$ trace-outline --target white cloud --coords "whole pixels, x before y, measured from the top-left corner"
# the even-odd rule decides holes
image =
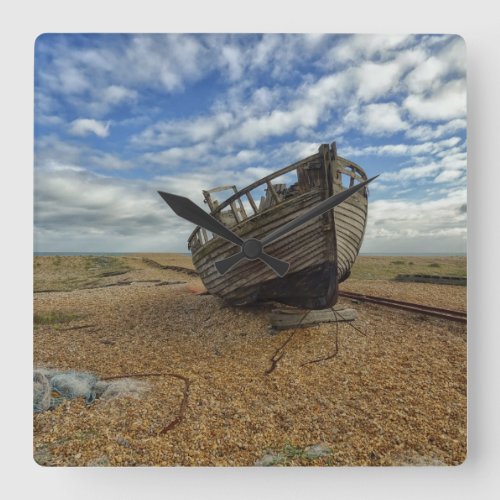
[[[45,75],[47,82],[55,81],[54,85],[61,93],[73,95],[74,94],[80,94],[90,89],[91,85],[89,78],[76,67],[72,66],[68,61],[60,61],[60,64],[56,64],[56,67],[59,66],[57,76],[53,75]]]
[[[444,72],[444,62],[435,56],[432,56],[417,67],[407,76],[406,81],[409,88],[412,92],[420,93],[428,90],[433,87],[434,87],[440,84],[439,78]]]
[[[459,170],[446,170],[442,172],[433,180],[436,182],[441,183],[454,181],[462,177],[463,173],[463,171]]]
[[[297,68],[306,61],[309,62],[314,61],[323,63],[324,57],[322,49],[325,43],[332,39],[330,35],[316,34],[264,34],[258,42],[245,48],[243,59],[245,63],[245,77],[254,72],[264,72],[273,79],[283,80],[292,76],[302,76]]]
[[[405,182],[411,180],[419,179],[432,176],[436,174],[441,168],[440,164],[433,162],[429,163],[429,164],[407,167],[401,169],[395,172],[385,173],[381,175],[380,179],[386,181],[400,181]]]
[[[276,36],[265,34],[252,51],[252,57],[250,65],[257,68],[264,68],[269,67],[269,64],[276,58],[276,54],[283,44],[283,40],[278,36]]]
[[[71,166],[80,170],[100,168],[115,170],[129,169],[133,167],[133,162],[129,159],[122,158],[115,154],[95,149],[75,141],[63,141],[54,135],[48,135],[37,140],[35,150],[35,164],[37,168],[59,169]]]
[[[408,199],[384,199],[371,202],[365,239],[364,251],[376,251],[381,247],[387,248],[389,241],[392,246],[406,252],[425,252],[432,248],[436,251],[465,251],[466,239],[466,188],[447,190],[445,195],[438,199],[431,200],[427,199],[412,200]]]
[[[72,143],[61,141],[56,135],[46,135],[36,140],[35,145],[35,165],[38,167],[49,167],[62,164],[69,165],[75,165],[79,163],[81,155],[87,149]]]
[[[279,90],[275,88],[274,90],[264,86],[256,89],[252,94],[250,102],[245,102],[246,108],[250,113],[265,112],[269,110],[276,102],[279,96]]]
[[[361,100],[365,101],[369,101],[380,96],[394,88],[395,83],[399,80],[400,70],[398,65],[393,62],[382,64],[367,62],[358,68],[356,72],[358,87],[357,93]]]
[[[255,150],[251,150],[243,149],[245,150],[241,150],[235,155],[235,159],[242,162],[242,163],[246,163],[260,160],[263,158],[263,154],[260,152]]]
[[[261,167],[249,167],[245,169],[245,172],[250,175],[256,177],[254,178],[259,179],[269,175],[273,173],[273,169],[269,168]]]
[[[98,136],[103,138],[109,136],[109,127],[110,123],[109,121],[106,123],[93,119],[80,118],[73,121],[69,126],[69,133],[76,136],[84,136],[88,135],[92,133]]]
[[[273,162],[281,160],[279,159],[288,159],[292,161],[296,161],[298,160],[314,154],[318,152],[319,145],[317,142],[299,141],[285,142],[274,148],[271,154]],[[280,166],[285,166],[284,164]]]
[[[64,120],[59,116],[55,115],[36,114],[36,120],[38,124],[44,125],[55,126],[64,124]]]
[[[127,38],[109,37],[105,43],[73,44],[60,37],[37,72],[37,124],[58,127],[77,117],[67,128],[76,138],[64,143],[53,136],[37,137],[36,165],[51,182],[43,186],[37,206],[40,211],[37,229],[46,239],[57,226],[56,220],[69,225],[69,219],[57,219],[57,202],[45,203],[44,198],[57,200],[77,220],[90,221],[90,211],[115,210],[102,200],[107,196],[133,218],[128,207],[115,200],[122,195],[140,201],[144,192],[156,187],[195,196],[201,201],[201,189],[231,183],[241,187],[258,178],[317,151],[319,143],[337,139],[342,157],[371,156],[373,168],[386,164],[399,170],[381,176],[371,191],[377,196],[392,197],[396,186],[399,197],[414,195],[421,188],[420,201],[434,178],[436,187],[464,186],[466,158],[463,134],[465,127],[465,92],[463,43],[457,37],[359,36],[335,38],[329,35],[200,36],[182,35],[135,35]],[[409,210],[411,227],[405,231],[381,224],[376,228],[382,238],[421,238],[439,235],[448,238],[461,238],[463,226],[424,229],[423,221],[412,218],[420,203],[405,199],[401,206],[390,204],[392,210]],[[209,76],[198,88],[203,91],[185,106],[180,106],[171,94],[194,90],[191,86]],[[99,151],[84,142],[86,137],[108,137],[112,123],[114,141],[102,141],[107,150]],[[106,234],[107,226],[93,219],[85,228],[89,240],[98,234]],[[81,198],[85,207],[72,200],[78,183],[97,193]],[[118,170],[135,168],[133,182],[118,178]],[[110,229],[116,243],[123,244],[124,229]],[[137,178],[150,176],[165,173],[151,182],[136,181],[142,188],[133,187]],[[91,170],[112,172],[117,177],[95,176]],[[448,199],[449,190],[440,195],[435,189],[429,196]],[[78,238],[68,228],[59,233]],[[341,142],[362,145],[355,148],[344,147]],[[204,85],[210,85],[217,82],[205,96]],[[385,205],[369,205],[382,213]],[[106,115],[119,107],[116,117]],[[121,138],[133,133],[127,144]],[[394,133],[399,139],[383,140]],[[187,94],[178,101],[189,102]],[[403,134],[409,144],[400,143]],[[121,145],[124,152],[114,153]],[[121,189],[112,189],[114,181]]]
[[[390,62],[382,63],[366,62],[359,66],[353,73],[353,80],[357,86],[357,94],[362,101],[369,102],[391,91],[394,91],[397,83],[404,68],[394,60]]]
[[[397,144],[386,144],[379,146],[369,146],[358,148],[347,147],[344,151],[346,155],[351,156],[378,155],[403,156],[415,156],[425,154],[437,154],[442,151],[448,150],[461,142],[461,138],[455,136],[439,141],[430,141],[418,144],[407,144],[403,143]]]
[[[216,172],[228,172],[223,169],[232,169],[233,173],[236,175],[240,167],[265,160],[266,156],[262,151],[258,150],[243,149],[232,152],[222,152],[212,147],[207,143],[200,143],[187,147],[173,147],[157,152],[149,152],[142,155],[143,162],[151,163],[157,166],[171,169],[175,167],[182,166],[183,170],[193,175],[197,176],[202,168],[209,167],[211,172],[215,177]]]
[[[379,178],[384,182],[391,181],[393,182],[398,181],[404,183],[414,180],[433,177],[435,182],[441,183],[448,182],[453,182],[458,180],[464,178],[467,165],[465,152],[449,152],[443,151],[444,155],[433,161],[426,161],[426,157],[416,158],[420,163],[407,167],[402,168],[397,171],[385,173]]]
[[[112,65],[108,70],[114,72],[117,81],[127,82],[131,84],[145,84],[154,88],[161,88],[169,92],[182,90],[186,82],[197,80],[202,74],[207,65],[208,52],[198,38],[188,35],[134,35],[124,47],[109,47],[107,56]]]
[[[393,133],[407,128],[408,124],[401,119],[400,110],[396,103],[391,102],[389,103],[380,103],[367,105],[363,110],[363,114],[361,118],[362,132],[365,133],[379,135],[377,134]]]
[[[201,143],[197,145],[189,147],[172,147],[159,152],[148,152],[143,155],[144,159],[150,162],[170,168],[183,164],[186,169],[189,165],[185,162],[192,162],[196,165],[199,164],[202,158],[207,152],[209,147],[208,144]]]
[[[104,89],[102,93],[102,100],[109,104],[116,105],[121,103],[125,101],[131,101],[136,100],[138,96],[138,92],[119,85],[110,85]]]
[[[433,94],[428,97],[420,95],[411,94],[404,100],[403,104],[416,119],[423,120],[447,120],[464,117],[466,113],[466,88],[464,79],[457,79],[449,82],[443,85]]]
[[[357,95],[361,100],[368,102],[395,90],[402,74],[421,60],[423,56],[419,50],[399,52],[394,60],[381,64],[366,62],[359,67],[353,67],[337,73],[328,74],[314,81],[307,82],[295,89],[288,89],[286,103],[277,103],[278,96],[276,92],[264,87],[259,88],[250,96],[239,96],[230,103],[230,108],[234,109],[233,117],[217,130],[218,140],[223,144],[254,144],[260,140],[300,131],[307,133],[308,129],[313,129],[328,119],[332,110],[339,110]],[[386,118],[385,131],[390,132],[406,128],[401,119],[397,120],[398,111],[387,103],[386,108],[389,114]],[[148,135],[158,136],[160,142],[165,143],[165,136],[175,137],[175,133],[170,130],[172,126],[163,124],[154,126],[145,132],[144,138],[148,141]],[[385,125],[375,125],[374,107],[367,110],[368,131],[381,132]],[[218,112],[202,120],[208,120],[208,128],[213,131],[218,121]],[[195,130],[203,130],[201,122],[194,122]],[[181,122],[178,130],[184,130],[185,123]],[[166,134],[161,133],[166,130]]]
[[[243,72],[244,66],[244,57],[240,50],[237,46],[229,45],[222,48],[222,59],[226,62],[228,69],[229,76],[231,80],[238,80],[241,76]]]
[[[176,145],[188,143],[197,143],[201,141],[210,141],[230,127],[234,122],[234,118],[231,113],[224,112],[207,116],[199,116],[193,119],[177,120],[156,123],[146,128],[139,134],[132,136],[131,141],[134,145],[143,147]]]
[[[406,72],[422,62],[425,57],[425,53],[420,49],[413,49],[398,52],[394,58],[383,63],[379,62],[365,62],[360,65],[356,71],[358,89],[357,93],[360,98],[365,101],[370,101],[388,94],[393,94],[399,90],[404,89],[401,79]]]
[[[459,37],[454,37],[447,45],[434,55],[431,55],[428,59],[424,61],[407,75],[406,82],[411,93],[423,93],[432,90],[436,90],[441,86],[443,81],[448,75],[453,74],[463,76],[465,73],[465,42]]]
[[[192,142],[209,141],[216,136],[218,143],[225,145],[254,144],[262,140],[290,133],[300,133],[304,136],[329,119],[332,110],[340,110],[356,97],[367,103],[384,95],[392,93],[397,89],[401,76],[423,58],[423,53],[417,49],[395,53],[393,60],[384,63],[364,62],[359,67],[353,66],[339,72],[324,75],[316,80],[308,81],[295,88],[282,87],[280,91],[266,87],[260,87],[248,95],[244,87],[235,87],[228,92],[227,101],[217,103],[212,115],[186,120],[158,123],[148,128],[133,138],[134,144],[169,145],[179,145],[186,139]],[[367,132],[373,133],[393,132],[407,128],[394,104],[385,103],[386,116],[379,116],[379,125],[375,121],[375,106],[366,109]],[[273,37],[269,38],[263,37],[262,55],[258,56],[264,58],[268,51],[275,50]],[[231,62],[240,61],[241,53],[237,52],[230,45]],[[236,73],[240,71],[240,66],[235,66],[232,71]]]
[[[165,227],[164,220],[166,215],[159,210],[162,206],[153,186],[143,181],[128,182],[119,178],[100,175],[82,169],[66,168],[62,166],[58,168],[45,168],[35,171],[35,224],[38,228],[67,230],[72,229],[89,232],[132,234],[138,232],[153,231],[159,227]]]
[[[405,135],[419,140],[425,141],[438,138],[451,133],[461,130],[465,130],[467,123],[465,119],[458,118],[436,126],[428,125],[420,125],[411,127],[406,131]]]
[[[444,168],[453,170],[460,169],[464,170],[467,165],[467,153],[464,151],[456,148],[452,148],[440,157],[440,163]]]
[[[143,86],[169,92],[181,91],[186,83],[196,81],[208,70],[212,70],[211,63],[212,54],[199,38],[189,35],[133,35],[126,39],[108,38],[105,43],[98,43],[85,47],[76,47],[62,37],[55,43],[46,43],[42,37],[39,50],[50,56],[50,63],[37,65],[38,86],[47,95],[56,95],[68,105],[80,112],[83,110],[95,116],[104,116],[116,105],[137,100],[138,94],[137,89]]]
[[[97,152],[88,159],[89,166],[95,166],[106,169],[113,170],[120,170],[129,169],[133,167],[133,163],[129,160],[125,160],[115,155],[110,153],[105,153]]]
[[[394,50],[400,49],[413,41],[413,37],[406,35],[353,35],[346,38],[331,49],[328,55],[328,60],[330,60],[332,65],[340,63],[355,61],[359,59],[370,59],[374,57],[385,58],[390,57]]]
[[[297,87],[261,87],[248,94],[248,81],[228,89],[227,99],[214,105],[212,114],[168,122],[159,122],[133,137],[132,142],[139,145],[183,146],[184,142],[196,143],[216,139],[220,145],[255,144],[259,141],[294,132],[303,138],[312,135],[317,127],[329,119],[333,110],[342,114],[342,108],[357,98],[371,106],[372,101],[404,89],[401,77],[425,59],[425,53],[419,48],[400,50],[412,43],[412,37],[362,37],[354,44],[356,55],[367,42],[366,53],[370,55],[384,54],[384,62],[362,61],[339,72],[324,75],[316,80],[307,80]],[[219,69],[227,68],[230,79],[237,80],[243,71],[248,77],[248,68],[261,70],[265,61],[274,61],[280,51],[289,50],[290,44],[279,45],[280,36],[266,35],[253,47],[252,56],[248,48],[234,43],[224,44],[224,37],[210,39],[210,47],[218,56]],[[365,109],[364,132],[377,134],[390,133],[408,129],[394,103],[385,102],[387,115],[376,117],[376,106]],[[314,51],[324,42],[325,37],[291,37],[294,46],[311,46]],[[135,45],[153,44],[150,38],[136,40]],[[399,51],[385,50],[383,47],[399,47]],[[411,99],[405,103],[413,111]],[[204,50],[199,48],[191,53],[196,53]]]
[[[191,118],[182,118],[156,122],[130,138],[130,142],[136,147],[165,146],[183,146],[203,141],[212,143],[215,139],[220,144],[224,143],[236,145],[242,143],[248,143],[252,141],[252,133],[247,137],[241,129],[247,121],[265,120],[272,110],[278,108],[277,103],[280,98],[280,90],[263,87],[258,87],[248,96],[240,86],[230,87],[224,99],[220,99],[213,105],[211,113],[201,114]]]
[[[224,185],[235,185],[240,189],[249,183],[245,182],[252,176],[234,170],[218,169],[208,168],[197,168],[195,172],[185,172],[178,174],[157,176],[154,180],[159,189],[175,193],[187,197],[207,210],[207,206],[203,204],[203,200],[202,191],[211,188]]]
[[[332,128],[331,133],[335,137],[350,130],[355,130],[364,135],[391,135],[400,131],[407,130],[410,125],[401,117],[401,109],[396,102],[382,102],[384,103],[360,104],[358,103],[353,106],[347,108],[343,114],[342,120],[339,124]]]
[[[295,131],[300,128],[315,127],[321,122],[328,118],[328,111],[333,108],[338,101],[340,96],[346,91],[349,85],[348,79],[345,73],[324,76],[311,84],[303,84],[285,106],[277,107],[267,112],[263,111],[254,115],[246,117],[237,126],[233,126],[220,139],[222,143],[242,143],[255,144],[257,141],[286,134]]]

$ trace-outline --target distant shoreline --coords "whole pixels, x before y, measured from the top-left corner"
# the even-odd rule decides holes
[[[176,255],[191,255],[191,253],[181,252],[33,252],[33,256],[126,256],[146,254]]]
[[[142,254],[161,254],[184,255],[192,255],[188,252],[33,252],[34,256],[124,256]],[[365,257],[413,257],[466,257],[467,253],[432,253],[434,252],[426,253],[363,253],[363,252],[358,255]]]

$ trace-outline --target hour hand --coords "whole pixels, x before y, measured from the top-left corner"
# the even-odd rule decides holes
[[[276,258],[262,251],[261,251],[257,258],[267,265],[277,274],[282,278],[287,273],[290,266],[287,262]],[[250,259],[245,255],[244,251],[241,251],[225,259],[215,262],[215,267],[222,276],[242,260],[246,259],[251,260],[256,260],[254,259]]]
[[[259,240],[253,239],[243,240],[237,235],[212,216],[207,213],[186,197],[184,197],[170,193],[159,191],[160,195],[177,215],[220,236],[225,239],[241,247],[240,252],[226,259],[216,262],[215,265],[220,274],[224,274],[241,260],[246,259],[251,260],[260,259],[272,269],[280,276],[284,276],[287,272],[289,267],[288,263],[265,253]]]

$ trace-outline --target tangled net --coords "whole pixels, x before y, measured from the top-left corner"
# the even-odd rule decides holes
[[[109,400],[121,396],[127,395],[136,397],[148,388],[146,383],[128,378],[123,378],[115,380],[100,380],[93,374],[84,372],[51,370],[42,368],[34,369],[33,378],[33,412],[41,412],[55,408],[66,399],[84,398],[87,404],[93,403],[96,399]]]

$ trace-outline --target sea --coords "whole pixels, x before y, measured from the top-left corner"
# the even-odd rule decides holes
[[[125,256],[137,253],[163,253],[161,252],[152,252],[145,251],[141,252],[34,252],[34,256]],[[396,257],[411,256],[434,257],[439,256],[443,257],[454,256],[466,256],[466,253],[423,253],[419,252],[409,253],[400,252],[392,253],[365,253],[361,252],[359,256],[392,256]],[[174,253],[191,256],[190,252],[164,252],[167,253]]]
[[[36,256],[124,256],[132,254],[136,252],[35,252],[32,253]],[[154,252],[137,252],[138,253],[156,253]]]
[[[366,253],[360,252],[359,256],[395,256],[393,257],[402,256],[400,257],[407,256],[413,256],[432,257],[439,256],[443,257],[456,256],[466,256],[466,253],[456,253],[452,252],[444,253],[433,253],[429,252],[425,253],[419,252],[407,253],[403,252],[389,253]]]

